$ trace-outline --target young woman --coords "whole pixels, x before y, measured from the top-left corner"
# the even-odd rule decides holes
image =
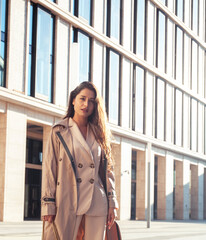
[[[61,240],[73,240],[80,239],[79,229],[84,220],[84,240],[103,240],[105,237],[106,224],[110,229],[116,216],[116,211],[118,204],[116,199],[114,178],[110,142],[110,133],[106,126],[106,116],[102,102],[97,90],[93,84],[89,82],[83,82],[71,92],[67,113],[63,120],[52,127],[50,137],[48,141],[46,154],[43,162],[42,185],[42,218],[45,222],[44,235],[45,240],[50,240],[55,239],[51,223],[54,221]]]

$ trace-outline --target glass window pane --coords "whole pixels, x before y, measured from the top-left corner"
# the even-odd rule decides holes
[[[79,16],[80,16],[86,20],[90,25],[92,23],[90,23],[91,7],[91,0],[79,0]]]
[[[184,2],[183,0],[176,0],[176,14],[183,22],[183,8],[184,10],[183,6]]]
[[[192,29],[197,35],[198,33],[198,9],[199,5],[198,2],[200,1],[196,0],[192,0]]]
[[[139,132],[143,133],[143,129],[144,111],[144,69],[140,68],[141,67],[136,66],[136,81],[135,98],[135,130]]]
[[[175,144],[179,146],[182,146],[182,92],[177,89],[176,88],[175,99]]]
[[[177,26],[176,31],[176,80],[177,80],[182,83],[183,81],[183,31],[179,28]]]
[[[191,65],[192,71],[192,91],[193,89],[196,93],[197,91],[197,87],[198,81],[197,76],[198,78],[198,46],[196,42],[194,41],[192,41],[192,59],[191,57],[192,61]]]
[[[157,87],[156,94],[156,115],[156,137],[159,139],[164,140],[164,134],[165,116],[165,82],[163,80],[159,79],[157,79],[157,84],[156,89]]]
[[[204,106],[204,152],[206,155],[206,106]]]
[[[51,93],[51,89],[49,89],[50,84],[50,38],[54,36],[51,35],[51,15],[48,13],[39,8],[38,10],[37,25],[37,30],[36,61],[36,83],[35,96],[38,97],[42,98],[48,101]]]
[[[194,99],[192,99],[191,102],[191,148],[193,151],[197,151],[197,101]]]
[[[6,7],[7,1],[5,0],[1,0],[0,3],[0,86],[4,86],[5,84],[5,63],[4,65],[6,55],[5,51],[5,47],[6,31]]]
[[[158,11],[158,54],[157,63],[157,67],[164,72],[165,72],[165,16],[162,12]]]
[[[31,78],[32,62],[32,53],[33,55],[32,48],[32,42],[33,26],[33,4],[31,4],[30,7],[30,14],[29,31],[29,51],[28,68],[28,75],[27,92],[30,97],[31,95],[31,83],[32,79]]]
[[[42,165],[42,141],[34,139],[27,138],[27,149],[26,162],[29,163],[35,164]]]
[[[136,53],[137,53],[144,57],[144,47],[145,23],[145,0],[138,0],[137,3],[137,7],[135,15],[137,16],[136,29]]]
[[[89,81],[90,75],[90,41],[89,37],[84,34],[80,32],[78,34],[79,52],[79,82],[88,81]]]
[[[120,39],[120,1],[122,0],[111,0],[110,3],[111,3],[110,20],[110,37],[113,37],[118,40]]]
[[[110,51],[109,68],[109,111],[108,116],[109,114],[109,122],[113,123],[117,125],[118,125],[119,104],[119,55],[115,53],[112,51]]]

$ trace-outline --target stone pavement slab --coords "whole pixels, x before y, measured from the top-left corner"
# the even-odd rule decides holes
[[[130,221],[126,220],[124,221],[118,221],[120,226],[123,240],[187,240],[206,240],[206,221],[151,221],[150,228],[147,228],[147,221]],[[25,221],[20,223],[10,223],[0,222],[0,240],[41,240],[42,222],[38,221]]]

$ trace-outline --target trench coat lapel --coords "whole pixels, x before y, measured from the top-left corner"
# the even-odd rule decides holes
[[[94,161],[93,158],[93,156],[89,147],[89,146],[81,133],[76,123],[70,118],[69,121],[69,128],[71,132],[73,137],[75,137],[75,140],[76,138],[78,142],[82,145],[83,149],[87,152],[89,156],[92,160],[93,161]],[[87,134],[88,136],[88,132],[87,130]]]

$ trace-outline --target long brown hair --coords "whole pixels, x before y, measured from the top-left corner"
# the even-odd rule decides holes
[[[88,117],[88,121],[92,124],[92,128],[96,139],[97,141],[100,145],[105,154],[108,161],[108,165],[109,169],[111,169],[113,165],[113,160],[111,152],[111,147],[110,143],[111,139],[111,133],[109,129],[106,125],[107,121],[107,117],[104,106],[103,100],[94,84],[90,82],[83,82],[75,88],[70,94],[68,107],[67,112],[64,118],[69,118],[69,117],[73,118],[74,114],[74,110],[73,101],[80,92],[84,89],[88,89],[94,92],[95,96],[95,103],[93,113]]]

